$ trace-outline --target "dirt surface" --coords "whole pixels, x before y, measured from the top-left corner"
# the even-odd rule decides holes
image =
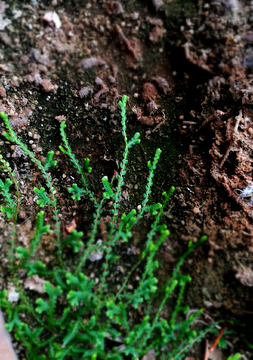
[[[162,0],[144,1],[82,1],[35,1],[0,1],[0,109],[9,115],[12,126],[43,162],[48,150],[54,150],[58,164],[52,173],[60,204],[63,229],[74,219],[78,230],[84,231],[90,223],[91,215],[84,200],[79,208],[70,201],[67,189],[76,179],[75,173],[58,148],[60,144],[59,123],[66,118],[69,143],[79,159],[89,157],[93,170],[89,178],[97,194],[102,191],[101,178],[106,174],[110,179],[118,169],[124,147],[118,102],[124,93],[128,96],[127,116],[129,137],[137,131],[141,133],[141,144],[135,147],[129,158],[129,171],[126,175],[123,204],[125,213],[141,203],[147,175],[147,161],[153,158],[156,148],[162,148],[162,153],[155,177],[151,202],[161,201],[161,194],[173,185],[177,188],[163,219],[172,234],[159,251],[160,266],[159,273],[161,281],[169,276],[178,257],[185,251],[189,240],[196,241],[203,234],[208,234],[208,241],[185,262],[184,271],[193,277],[184,302],[193,309],[201,308],[214,319],[241,320],[247,340],[253,344],[253,334],[251,324],[253,320],[253,239],[253,128],[252,111],[253,23],[251,2],[231,0],[199,1]],[[40,175],[19,149],[11,144],[1,136],[1,154],[6,156],[18,173],[23,197],[19,222],[19,242],[25,246],[34,226],[37,207],[33,186],[44,185]],[[0,221],[2,254],[2,284],[7,265],[5,240],[10,228],[2,213]],[[228,352],[240,351],[249,359],[252,353],[236,334],[229,338],[231,347]],[[137,246],[145,236],[149,223],[148,217],[143,225],[137,228],[134,235]],[[44,239],[45,254],[53,245],[48,237]],[[48,262],[51,255],[45,255]]]

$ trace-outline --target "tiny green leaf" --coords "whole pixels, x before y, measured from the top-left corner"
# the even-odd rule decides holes
[[[42,207],[46,206],[44,205],[48,205],[52,204],[52,203],[51,199],[47,196],[45,192],[45,188],[43,187],[42,186],[39,190],[37,187],[33,187],[35,188],[33,189],[36,194],[37,194],[40,199],[37,200],[37,204],[41,206]]]

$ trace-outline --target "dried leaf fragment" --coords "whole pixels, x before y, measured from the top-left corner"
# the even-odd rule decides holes
[[[235,277],[245,286],[253,287],[253,271],[249,268],[241,264],[239,264],[239,268],[236,268],[237,273]]]
[[[45,14],[42,19],[49,23],[53,23],[56,28],[59,29],[61,26],[61,22],[59,17],[57,13],[55,11],[53,12],[49,12],[45,13]]]
[[[75,219],[73,219],[67,226],[66,224],[66,228],[65,226],[67,232],[70,233],[74,230],[75,230],[77,225]]]
[[[40,293],[45,293],[44,286],[46,281],[42,279],[37,275],[32,275],[32,276],[27,278],[24,283],[24,288],[36,291]]]

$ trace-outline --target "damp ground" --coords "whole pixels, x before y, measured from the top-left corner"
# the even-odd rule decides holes
[[[67,190],[79,178],[58,147],[62,144],[59,129],[61,120],[66,120],[68,140],[78,159],[89,158],[92,171],[88,177],[94,192],[99,196],[102,192],[101,178],[106,175],[110,180],[118,170],[124,149],[118,102],[124,93],[128,96],[127,111],[127,131],[129,138],[139,131],[141,143],[130,152],[122,199],[123,212],[127,212],[141,204],[148,174],[147,162],[153,158],[157,147],[163,151],[155,174],[150,203],[162,202],[161,194],[172,186],[176,188],[162,219],[170,230],[170,236],[159,250],[159,279],[161,283],[169,276],[179,257],[186,251],[189,241],[195,242],[205,233],[209,239],[186,260],[183,271],[192,277],[184,302],[192,309],[201,308],[214,320],[237,320],[241,322],[240,330],[234,328],[235,334],[228,336],[226,354],[239,351],[250,359],[251,351],[240,339],[238,333],[244,333],[248,342],[252,342],[253,336],[251,328],[253,309],[252,299],[253,271],[252,264],[253,252],[252,239],[253,233],[251,191],[245,197],[239,196],[248,185],[251,190],[252,168],[253,130],[251,90],[253,57],[251,8],[247,1],[210,1],[206,2],[184,1],[84,1],[81,5],[76,1],[59,1],[46,2],[26,1],[0,2],[0,110],[8,114],[11,124],[21,138],[42,162],[48,151],[53,150],[58,163],[52,174],[59,201],[63,234],[73,222],[77,230],[86,232],[93,217],[85,200],[74,204]],[[7,158],[18,174],[23,197],[19,220],[19,242],[25,246],[35,225],[36,214],[39,210],[33,188],[44,185],[41,176],[19,149],[1,137],[1,154]],[[2,213],[1,218],[2,273],[1,282],[6,285],[7,251],[6,235],[10,228]],[[149,217],[133,232],[133,244],[138,250],[145,238],[151,221]],[[48,263],[53,256],[50,252],[53,248],[53,234],[45,238],[42,251]],[[197,350],[191,354],[197,360],[201,353]],[[46,213],[46,219],[50,224],[52,214]]]

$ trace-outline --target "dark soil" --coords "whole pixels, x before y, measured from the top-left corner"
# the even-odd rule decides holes
[[[5,112],[22,140],[30,146],[43,162],[48,150],[54,150],[58,165],[52,172],[61,208],[63,227],[75,218],[78,231],[88,229],[92,215],[85,201],[77,206],[71,202],[67,189],[77,178],[74,170],[60,151],[59,115],[66,118],[69,142],[78,159],[89,158],[92,169],[89,179],[97,195],[102,192],[101,178],[105,175],[110,179],[118,169],[124,148],[118,102],[123,94],[128,95],[127,130],[129,137],[140,131],[142,142],[130,152],[128,172],[125,181],[126,198],[123,202],[123,211],[127,212],[141,203],[148,171],[147,162],[153,158],[157,147],[161,148],[162,153],[154,180],[151,203],[161,201],[161,194],[173,185],[176,189],[163,219],[172,234],[159,251],[159,274],[161,282],[169,276],[177,259],[186,251],[189,240],[196,242],[202,234],[208,235],[208,241],[185,262],[183,271],[193,277],[184,301],[191,309],[200,308],[215,320],[239,320],[241,324],[235,335],[227,338],[231,346],[227,351],[228,355],[239,351],[250,359],[252,352],[240,338],[242,332],[253,348],[252,322],[253,318],[253,179],[253,131],[252,108],[253,26],[251,2],[246,0],[198,1],[144,1],[138,0],[117,2],[97,0],[79,2],[62,0],[40,2],[34,1],[0,3],[0,110]],[[1,152],[18,171],[23,197],[19,222],[20,242],[25,244],[34,226],[38,207],[32,188],[44,185],[40,175],[15,147],[1,136]],[[0,220],[2,255],[2,283],[4,283],[7,263],[4,258],[8,245],[4,242],[10,228],[2,213]],[[150,222],[149,218],[133,233],[137,246],[144,239]],[[46,238],[44,244],[46,252],[50,247],[50,239]],[[196,360],[200,356],[196,348],[192,355]],[[53,11],[60,19],[50,20]]]

